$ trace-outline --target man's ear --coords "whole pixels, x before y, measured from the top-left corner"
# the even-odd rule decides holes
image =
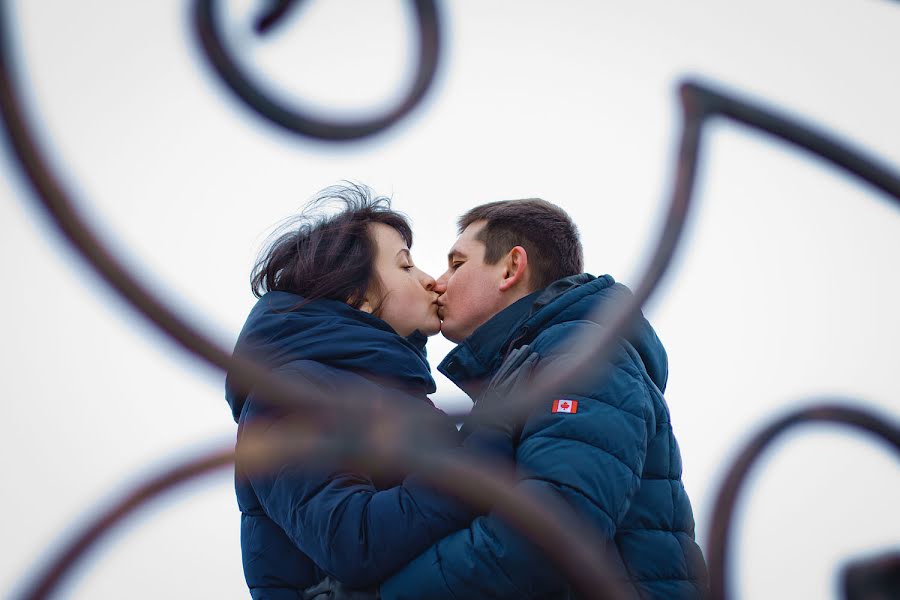
[[[527,251],[521,246],[516,246],[509,251],[504,260],[504,277],[500,285],[499,290],[503,292],[510,290],[520,284],[524,287],[527,283],[528,273],[527,269],[528,263]]]

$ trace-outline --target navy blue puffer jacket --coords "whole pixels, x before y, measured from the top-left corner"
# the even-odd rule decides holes
[[[302,590],[329,575],[355,588],[377,584],[443,536],[468,524],[473,516],[464,506],[436,493],[412,476],[402,480],[378,481],[364,475],[286,461],[263,474],[246,472],[239,462],[236,466],[236,492],[241,514],[241,543],[245,577],[253,599],[297,599]],[[373,403],[390,402],[417,409],[437,411],[426,396],[435,389],[423,348],[396,334],[391,327],[378,318],[337,301],[317,300],[296,308],[303,298],[284,292],[269,292],[253,307],[237,343],[235,353],[255,358],[281,375],[298,380],[330,394],[341,395],[351,386],[362,410]],[[287,416],[286,411],[273,409],[253,394],[244,395],[227,379],[226,396],[238,425],[237,445],[240,450],[246,426],[255,421],[275,425]],[[446,443],[453,446],[458,440],[458,431],[447,421]]]
[[[706,585],[706,566],[695,538],[691,506],[681,480],[682,464],[663,393],[667,378],[667,355],[651,326],[643,318],[629,341],[620,340],[609,369],[541,404],[527,419],[515,452],[521,491],[553,495],[569,505],[588,527],[607,542],[610,557],[625,586],[638,598],[699,599]],[[380,587],[383,600],[426,598],[430,600],[560,598],[571,598],[571,592],[557,569],[540,552],[500,518],[492,514],[476,518],[470,526],[439,541]],[[596,304],[618,300],[631,293],[607,275],[597,278],[584,274],[567,278],[518,301],[485,323],[446,357],[439,368],[477,402],[491,374],[497,371],[510,350],[526,344],[540,356],[538,367],[573,358],[567,344],[577,334],[599,335],[605,325],[588,317]]]

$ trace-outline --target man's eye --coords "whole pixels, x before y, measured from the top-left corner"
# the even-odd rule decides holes
[[[453,269],[457,269],[464,263],[461,261],[457,261],[452,263],[451,262],[450,268]]]

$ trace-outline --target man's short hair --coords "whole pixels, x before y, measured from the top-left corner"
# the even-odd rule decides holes
[[[460,234],[474,222],[484,220],[486,224],[477,237],[486,247],[484,260],[488,264],[495,264],[518,244],[526,250],[531,274],[530,286],[532,290],[538,290],[561,278],[581,273],[583,269],[583,251],[577,228],[566,212],[558,206],[539,198],[522,199],[490,202],[473,208],[460,217],[458,224]]]

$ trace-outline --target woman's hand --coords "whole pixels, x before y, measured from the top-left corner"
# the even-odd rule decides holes
[[[303,596],[304,600],[378,600],[380,597],[377,587],[368,589],[351,589],[330,577],[326,577],[325,579],[316,585],[306,589]]]

